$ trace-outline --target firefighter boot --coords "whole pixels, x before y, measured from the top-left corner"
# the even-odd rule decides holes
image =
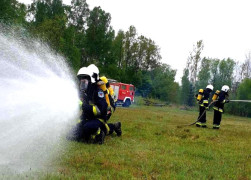
[[[206,123],[203,123],[198,121],[196,124],[197,127],[207,128],[207,127]]]
[[[220,129],[220,125],[214,124],[213,125],[213,129]]]
[[[196,121],[196,127],[202,127],[202,123],[198,121],[197,123]]]
[[[115,123],[114,124],[114,129],[117,135],[117,136],[121,136],[122,132],[121,127],[121,122],[117,122]]]

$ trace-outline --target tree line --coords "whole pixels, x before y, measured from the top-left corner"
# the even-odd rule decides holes
[[[230,99],[245,100],[251,100],[251,52],[247,55],[245,60],[243,63],[237,62],[230,58],[224,59],[211,58],[205,57],[201,57],[201,53],[203,49],[204,45],[202,39],[195,44],[193,48],[188,57],[186,67],[183,72],[182,85],[180,91],[180,103],[186,105],[190,106],[194,106],[196,102],[194,96],[198,91],[198,90],[202,88],[204,89],[208,84],[213,84],[214,88],[213,94],[217,90],[221,90],[222,85],[228,85],[230,88]],[[226,107],[226,111],[233,114],[251,117],[251,103],[238,103],[229,101],[231,102]]]
[[[247,59],[245,63],[239,65],[230,58],[221,60],[210,58],[201,58],[201,52],[204,46],[203,41],[198,41],[189,55],[182,79],[181,87],[175,80],[176,70],[172,69],[169,65],[161,62],[160,48],[152,39],[138,34],[135,26],[130,26],[127,31],[119,30],[116,34],[111,25],[111,14],[105,11],[100,7],[95,7],[91,10],[85,0],[72,0],[70,5],[63,4],[62,0],[34,0],[31,4],[27,6],[15,0],[0,0],[0,22],[6,24],[17,24],[25,28],[34,37],[41,39],[49,44],[53,49],[66,57],[68,63],[76,73],[80,67],[86,66],[92,63],[96,64],[100,70],[100,74],[125,83],[130,83],[135,85],[137,89],[137,94],[146,97],[157,98],[172,103],[178,103],[191,106],[195,105],[194,96],[198,88],[203,88],[209,83],[213,84],[215,89],[219,89],[222,85],[226,84],[235,90],[233,92],[235,98],[243,98],[243,92],[250,100],[250,94],[247,94],[246,88],[250,90],[250,55]],[[230,112],[247,116],[248,114],[239,110],[233,112],[234,104]]]

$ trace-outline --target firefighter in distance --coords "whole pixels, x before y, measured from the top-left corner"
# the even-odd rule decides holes
[[[206,122],[206,112],[204,111],[209,110],[209,98],[210,94],[213,90],[213,86],[211,85],[207,85],[206,89],[199,89],[199,92],[196,96],[197,102],[198,100],[199,108],[199,113],[198,122],[196,124],[197,127],[201,127],[205,128],[207,127]]]
[[[222,85],[221,91],[216,91],[215,95],[213,96],[213,100],[216,100],[214,107],[213,106],[214,112],[213,125],[213,129],[219,129],[220,127],[221,120],[222,118],[222,114],[224,111],[224,105],[225,103],[229,103],[229,98],[228,100],[229,94],[228,95],[229,91],[229,87],[228,85],[224,85],[223,87]]]

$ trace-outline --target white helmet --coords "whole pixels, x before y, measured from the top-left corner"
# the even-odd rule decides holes
[[[221,90],[225,92],[228,92],[229,90],[229,86],[228,85],[224,85],[224,87],[223,85]]]
[[[207,85],[207,87],[205,88],[212,90],[213,92],[213,85]]]
[[[87,68],[91,75],[90,74],[91,80],[91,82],[94,83],[96,82],[97,79],[98,81],[99,77],[99,70],[96,65],[92,64],[90,64]]]
[[[87,67],[83,67],[81,68],[80,68],[77,74],[78,79],[79,78],[85,76],[90,76],[91,78],[92,74]]]

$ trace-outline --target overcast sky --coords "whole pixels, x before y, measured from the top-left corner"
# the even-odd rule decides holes
[[[246,55],[251,49],[251,0],[162,0],[86,0],[91,9],[95,6],[101,6],[102,9],[111,14],[112,19],[111,24],[116,33],[120,29],[127,31],[130,25],[135,26],[139,36],[143,35],[153,40],[160,47],[160,51],[162,58],[162,62],[171,65],[172,69],[177,69],[176,81],[180,82],[189,52],[193,50],[193,45],[200,40],[204,40],[204,48],[202,56],[221,59],[229,57],[237,61],[244,61]],[[19,0],[20,2],[31,3],[31,0]],[[70,4],[70,0],[62,0],[66,4]]]

